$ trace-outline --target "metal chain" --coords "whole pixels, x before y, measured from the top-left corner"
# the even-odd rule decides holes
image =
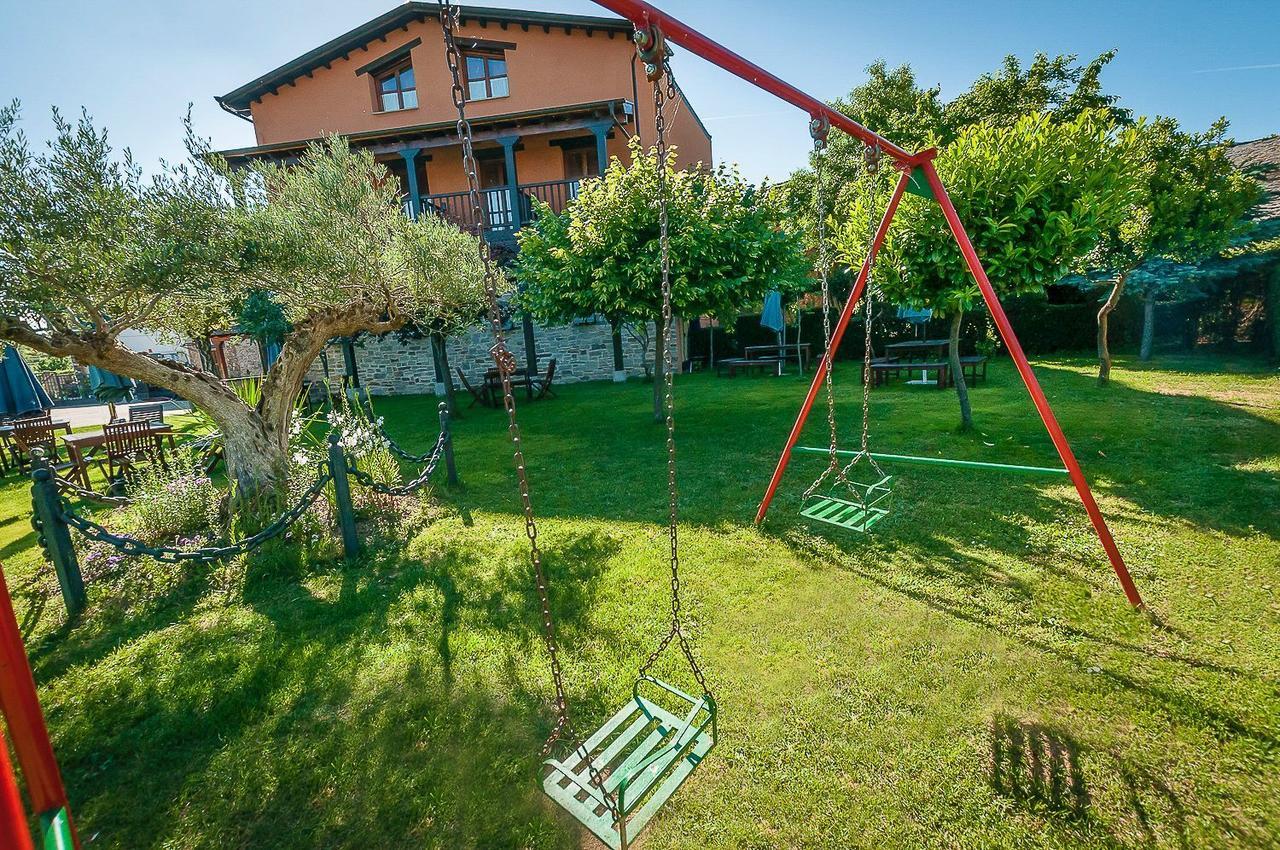
[[[538,542],[519,425],[517,419],[511,375],[516,365],[514,357],[506,347],[496,281],[497,273],[485,243],[482,224],[483,216],[472,139],[472,127],[466,115],[466,101],[460,73],[461,56],[454,33],[457,10],[449,0],[438,0],[447,63],[452,79],[452,98],[458,116],[456,125],[462,148],[463,163],[480,259],[483,265],[485,290],[494,345],[491,350],[500,375],[517,478],[531,560],[535,573],[540,604],[544,643],[549,657],[555,695],[557,716],[556,723],[543,748],[543,757],[549,755],[557,742],[563,739],[575,739],[566,696],[546,577]],[[607,807],[616,821],[618,816],[616,800],[604,790],[604,783],[580,744],[575,743],[575,748],[587,761],[593,782],[601,791]]]
[[[80,486],[70,480],[53,473],[52,479],[60,491],[67,492],[85,499],[109,506],[122,506],[129,505],[132,500],[125,496],[112,496],[100,493]]]
[[[422,457],[430,460],[415,478],[401,485],[390,486],[379,483],[369,474],[359,469],[354,462],[348,460],[348,472],[358,483],[375,492],[391,496],[405,496],[413,493],[425,486],[433,473],[443,452],[448,435],[442,432],[433,450]]]
[[[440,440],[433,448],[422,454],[413,454],[404,449],[383,431],[380,430],[380,435],[385,442],[388,449],[394,454],[409,462],[419,464],[435,460],[445,440],[445,436],[442,432]]]
[[[656,140],[660,258],[662,301],[664,385],[664,406],[667,440],[668,528],[670,545],[671,623],[670,629],[638,671],[644,677],[674,636],[677,640],[695,679],[705,695],[712,695],[680,621],[681,611],[678,532],[679,499],[676,460],[673,343],[674,327],[670,266],[668,151],[664,109],[668,99],[676,101],[679,96],[667,57],[659,56],[661,73],[653,78]],[[666,76],[666,89],[662,85],[662,76]]]
[[[152,546],[134,538],[116,534],[100,524],[80,515],[65,505],[60,509],[60,520],[79,531],[88,539],[105,543],[128,555],[146,555],[162,562],[171,563],[190,561],[209,563],[249,552],[285,531],[303,514],[333,477],[326,463],[325,470],[291,507],[258,533],[231,544],[218,547],[205,547],[195,550],[185,550],[167,546]]]
[[[818,268],[821,287],[824,343],[824,380],[827,404],[827,419],[829,435],[829,458],[827,467],[822,473],[802,494],[802,501],[807,501],[821,486],[830,474],[838,471],[840,464],[838,456],[838,436],[833,379],[834,353],[831,349],[832,333],[830,311],[831,305],[829,275],[830,260],[826,226],[825,177],[824,163],[829,123],[825,119],[813,118],[809,127],[814,140],[815,169],[814,213],[817,218],[818,258]]]

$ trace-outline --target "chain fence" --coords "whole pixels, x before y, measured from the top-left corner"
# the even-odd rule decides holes
[[[378,482],[368,473],[360,469],[354,461],[348,461],[347,473],[361,485],[375,492],[391,496],[404,496],[409,495],[426,486],[444,452],[449,436],[446,432],[442,432],[432,450],[422,455],[409,455],[402,450],[396,453],[415,462],[427,462],[415,478],[401,485],[388,485]]]

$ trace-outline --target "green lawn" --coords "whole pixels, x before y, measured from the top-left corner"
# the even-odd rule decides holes
[[[1130,610],[1068,482],[901,466],[892,515],[869,537],[842,535],[798,520],[799,495],[824,459],[798,458],[763,530],[750,521],[805,386],[802,379],[690,377],[679,382],[684,588],[702,659],[721,706],[720,743],[646,835],[643,848],[1277,847],[1280,825],[1280,378],[1257,361],[1168,357],[1149,367],[1121,360],[1111,389],[1095,388],[1088,359],[1043,360],[1036,367],[1155,617]],[[242,584],[227,570],[152,567],[90,581],[91,606],[79,624],[67,627],[56,588],[32,548],[22,485],[0,490],[0,545],[82,836],[99,848],[574,848],[584,837],[537,790],[538,749],[551,724],[550,690],[501,411],[471,409],[455,426],[462,489],[444,493],[403,547],[381,546],[350,568],[333,565],[282,574],[251,568]],[[599,723],[629,696],[632,676],[663,630],[667,588],[662,430],[651,422],[648,386],[568,385],[557,400],[522,407],[521,420],[561,634],[566,675],[581,728]],[[1007,361],[973,395],[978,434],[957,434],[955,394],[898,386],[872,394],[874,450],[1056,466],[1050,443]],[[430,445],[434,399],[377,399],[390,433],[411,449]],[[841,369],[845,434],[855,444],[856,365]],[[806,436],[824,442],[820,411]]]

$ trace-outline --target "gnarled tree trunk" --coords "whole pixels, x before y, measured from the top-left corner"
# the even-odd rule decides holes
[[[1106,386],[1109,381],[1111,366],[1111,357],[1108,341],[1108,321],[1110,315],[1118,305],[1121,296],[1126,282],[1127,274],[1122,274],[1117,278],[1109,295],[1097,314],[1097,344],[1099,364],[1098,386]]]
[[[1140,361],[1147,361],[1151,359],[1154,339],[1155,294],[1149,291],[1143,294],[1143,323],[1139,355]]]
[[[961,415],[961,430],[968,430],[973,428],[973,422],[968,390],[960,360],[959,342],[961,326],[963,318],[963,311],[958,309],[952,318],[950,333],[949,358],[949,371],[952,377],[959,403]]]
[[[263,417],[244,402],[216,376],[178,363],[161,360],[119,346],[113,336],[97,333],[76,334],[40,333],[20,322],[0,318],[0,338],[9,339],[50,355],[74,357],[77,361],[165,388],[181,396],[209,415],[223,435],[229,479],[236,483],[239,493],[247,495],[282,487],[287,483],[288,463],[286,448],[271,440]]]

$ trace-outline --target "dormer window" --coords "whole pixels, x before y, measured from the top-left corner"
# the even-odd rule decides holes
[[[386,112],[416,108],[418,104],[413,68],[411,62],[405,61],[380,74],[375,78],[381,111]]]
[[[468,99],[474,101],[509,96],[509,86],[505,56],[502,51],[484,52],[469,52],[465,54],[465,59]]]

